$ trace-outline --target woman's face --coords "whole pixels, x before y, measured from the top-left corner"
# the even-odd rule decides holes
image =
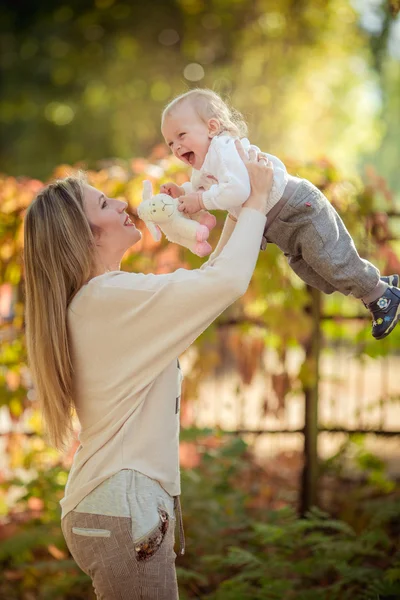
[[[109,198],[103,193],[89,185],[84,184],[84,206],[86,214],[90,223],[100,229],[100,232],[96,239],[100,247],[114,254],[119,252],[123,253],[129,248],[141,239],[141,233],[130,219],[126,212],[127,204],[125,201]]]

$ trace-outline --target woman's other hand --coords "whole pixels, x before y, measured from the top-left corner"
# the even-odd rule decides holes
[[[235,140],[235,144],[236,148],[247,169],[249,176],[251,188],[251,193],[249,197],[243,205],[245,207],[253,208],[266,215],[268,197],[272,188],[273,180],[273,167],[272,162],[268,160],[264,153],[257,152],[251,147],[247,156],[239,140]]]

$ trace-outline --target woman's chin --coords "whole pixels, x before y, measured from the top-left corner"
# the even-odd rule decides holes
[[[132,241],[131,245],[133,245],[140,241],[142,238],[142,233],[138,228],[137,230],[136,226],[132,232],[131,237],[133,241]]]
[[[125,228],[128,229],[125,239],[126,247],[126,251],[136,244],[141,240],[142,236],[142,232],[134,226],[130,226]]]

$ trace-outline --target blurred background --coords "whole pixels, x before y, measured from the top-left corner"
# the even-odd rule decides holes
[[[378,0],[283,0],[279,2],[270,0],[153,0],[151,4],[116,0],[77,0],[66,2],[43,0],[39,3],[4,0],[1,4],[1,65],[2,99],[0,107],[1,137],[1,169],[9,174],[48,178],[57,164],[81,161],[90,166],[106,158],[128,159],[134,156],[147,156],[161,140],[159,129],[160,112],[171,97],[193,86],[209,87],[227,96],[248,120],[252,140],[272,153],[302,161],[327,156],[345,168],[356,168],[371,161],[392,185],[396,184],[396,145],[399,135],[399,86],[400,25],[393,15],[397,4]]]
[[[95,598],[88,579],[72,561],[61,535],[59,504],[77,441],[63,457],[46,444],[38,405],[27,364],[24,334],[23,219],[27,207],[46,181],[84,167],[91,183],[109,195],[127,198],[133,211],[140,201],[143,179],[150,179],[156,189],[164,181],[187,181],[189,172],[170,157],[160,134],[160,113],[170,98],[193,87],[208,87],[218,92],[246,116],[251,142],[282,159],[292,174],[308,178],[324,192],[343,217],[360,253],[387,274],[400,272],[400,185],[398,179],[400,127],[400,1],[392,0],[155,0],[151,3],[115,0],[78,0],[30,2],[3,0],[0,7],[1,76],[0,129],[0,598],[8,600],[67,600]],[[185,376],[181,413],[182,432],[181,455],[187,554],[177,562],[181,599],[236,600],[400,599],[400,381],[400,327],[380,343],[371,338],[369,316],[356,300],[339,295],[323,296],[298,280],[277,248],[271,245],[260,256],[249,291],[217,320],[181,358]],[[180,267],[197,268],[202,262],[183,248],[164,242],[156,245],[145,230],[141,243],[124,258],[124,270],[163,273]],[[219,222],[211,241],[214,246],[222,226],[223,214],[215,213]]]

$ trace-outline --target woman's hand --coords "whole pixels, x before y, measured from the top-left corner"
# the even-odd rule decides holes
[[[248,158],[239,140],[235,140],[235,144],[236,148],[247,169],[249,176],[251,188],[251,193],[249,197],[242,206],[252,208],[266,215],[268,197],[272,188],[273,180],[273,165],[263,153],[258,153],[251,147]]]

